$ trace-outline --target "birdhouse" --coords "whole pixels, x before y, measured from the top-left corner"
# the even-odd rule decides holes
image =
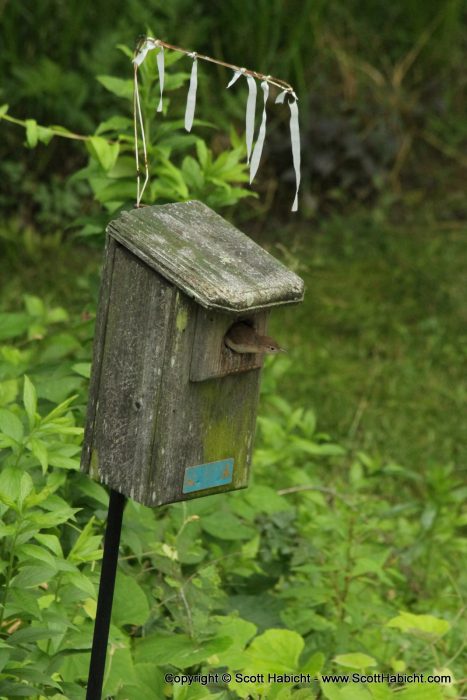
[[[81,468],[95,479],[145,505],[153,506],[246,487],[254,436],[263,355],[238,353],[226,346],[224,338],[234,323],[242,322],[264,335],[270,309],[303,300],[303,281],[236,228],[199,201],[181,203],[144,207],[123,213],[108,225],[100,298],[97,316],[90,395]]]

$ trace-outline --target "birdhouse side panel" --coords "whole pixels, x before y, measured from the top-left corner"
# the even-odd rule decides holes
[[[89,390],[89,396],[83,446],[81,457],[81,470],[87,473],[91,467],[91,453],[94,425],[98,395],[105,337],[105,331],[111,290],[112,276],[115,252],[117,244],[111,236],[107,234],[103,260],[99,298],[97,308],[95,330],[94,334],[92,367]]]
[[[260,370],[253,370],[249,372],[198,382],[189,381],[189,364],[180,367],[177,373],[165,375],[161,393],[164,397],[156,421],[156,434],[151,483],[148,489],[150,500],[146,505],[158,505],[246,487],[248,480],[248,471],[253,446],[259,388]],[[229,460],[233,468],[230,480],[214,485],[206,484],[198,490],[187,490],[187,471],[197,467],[202,468]]]
[[[163,365],[166,352],[166,337],[173,306],[175,288],[122,246],[117,245],[115,252],[100,371],[95,418],[93,423],[91,445],[91,476],[132,499],[145,488],[151,463],[156,408],[161,388]]]

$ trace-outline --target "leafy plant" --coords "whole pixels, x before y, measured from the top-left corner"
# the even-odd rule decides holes
[[[246,197],[255,195],[239,186],[249,179],[245,160],[246,149],[232,128],[230,135],[232,149],[215,157],[202,138],[185,133],[182,119],[163,119],[155,111],[157,76],[154,55],[149,55],[141,68],[141,108],[147,144],[147,154],[151,175],[151,179],[145,198],[149,204],[199,199],[216,208],[229,206]],[[87,181],[95,198],[110,214],[134,202],[136,186],[135,141],[133,122],[129,116],[115,115],[100,124],[93,135],[81,136],[61,127],[43,127],[33,119],[20,120],[9,116],[8,106],[4,105],[0,110],[0,118],[25,127],[28,147],[35,148],[41,143],[46,145],[56,136],[85,142],[89,156],[88,165],[73,175],[70,182]],[[126,115],[130,110],[133,97],[133,80],[103,75],[97,78],[107,90],[127,103]],[[181,70],[167,73],[164,90],[169,94],[185,85],[190,76]],[[93,216],[79,220],[84,226],[81,232],[84,236],[101,234],[103,229],[101,217]],[[173,65],[181,58],[173,52],[166,59],[167,68]],[[130,60],[132,52],[126,47],[119,47]],[[165,112],[169,109],[171,98],[165,97]],[[208,123],[195,121],[197,125],[212,126]]]
[[[461,524],[461,485],[453,486],[451,472],[441,470],[433,482],[439,516],[432,518],[410,500],[411,473],[361,454],[354,457],[320,431],[311,410],[292,407],[278,392],[291,361],[275,357],[265,374],[259,444],[255,456],[253,481],[248,490],[152,510],[130,501],[126,507],[104,692],[113,698],[218,698],[253,697],[269,700],[360,697],[369,700],[392,696],[395,688],[324,682],[326,673],[443,671],[454,678],[458,674],[462,636],[459,620],[462,602],[447,589],[444,598],[437,597],[445,570],[458,577],[463,543],[446,535]],[[61,400],[34,389],[46,351],[51,362],[64,363],[62,323],[70,323],[65,313],[28,297],[25,312],[3,315],[7,344],[2,350],[0,428],[0,483],[3,596],[0,696],[28,695],[78,699],[87,677],[103,523],[108,499],[103,488],[77,472],[82,417],[72,397]],[[164,677],[219,672],[219,681],[207,685],[172,683]],[[90,373],[80,343],[66,352],[80,382]],[[443,543],[429,576],[425,576],[426,559],[433,556],[431,541]],[[433,699],[454,697],[451,685],[432,687]],[[311,687],[285,675],[310,674]],[[395,693],[411,700],[414,691],[408,686]],[[21,346],[28,337],[36,349]],[[282,683],[267,673],[283,674]],[[435,484],[450,481],[444,491]],[[231,680],[220,678],[227,668]]]

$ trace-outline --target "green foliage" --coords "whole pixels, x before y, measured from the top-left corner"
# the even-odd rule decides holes
[[[205,1],[172,0],[171,4],[139,0],[98,0],[88,7],[71,0],[52,13],[37,3],[25,13],[20,3],[5,3],[0,9],[5,38],[0,55],[0,68],[4,77],[0,100],[10,102],[12,114],[31,120],[30,133],[32,143],[38,135],[32,117],[40,124],[67,124],[69,128],[95,135],[96,125],[105,123],[117,113],[127,118],[130,108],[121,111],[121,98],[130,96],[128,60],[115,46],[124,42],[132,46],[137,34],[153,26],[161,38],[223,59],[284,77],[296,86],[300,98],[303,144],[303,211],[311,216],[317,212],[348,208],[357,200],[373,205],[388,189],[398,196],[401,188],[422,187],[425,193],[440,185],[439,170],[450,164],[461,178],[466,164],[461,152],[466,140],[464,76],[461,69],[465,54],[465,16],[463,0],[376,3],[372,0],[343,2],[263,0],[227,3],[215,8]],[[198,114],[225,130],[233,123],[243,132],[245,90],[225,91],[226,71],[207,66],[200,74]],[[270,124],[260,185],[267,193],[259,213],[266,211],[280,182],[280,194],[292,178],[288,137],[288,112],[279,110],[269,116]],[[84,163],[82,151],[54,137],[47,150],[40,148],[41,157],[21,156],[22,180],[29,180],[30,187],[48,181],[52,172],[62,180]],[[16,210],[18,181],[10,182],[9,171],[16,168],[23,135],[12,129],[4,131],[0,174],[5,180],[3,199],[11,212]],[[183,115],[187,66],[169,89],[174,93],[173,114],[179,120]],[[152,164],[170,181],[170,174],[155,152]],[[279,197],[289,209],[290,191]],[[125,201],[134,198],[134,190],[123,192]],[[426,174],[437,171],[436,184]],[[27,201],[20,205],[30,214]],[[176,85],[184,89],[177,95]]]
[[[156,59],[152,52],[140,68],[141,108],[147,147],[147,159],[150,175],[149,185],[143,199],[148,203],[161,203],[198,199],[215,208],[229,207],[245,197],[255,195],[239,186],[249,180],[245,158],[247,148],[232,128],[230,134],[232,148],[215,157],[203,139],[184,132],[183,120],[161,117],[155,110],[158,89]],[[95,198],[110,214],[126,206],[131,206],[136,196],[135,138],[133,120],[127,115],[131,114],[133,97],[133,80],[102,75],[97,78],[106,90],[125,101],[125,108],[122,114],[116,114],[100,124],[93,135],[80,137],[61,127],[42,127],[33,119],[19,120],[9,116],[7,104],[0,111],[0,117],[25,127],[27,147],[34,148],[40,143],[47,144],[55,136],[85,141],[89,156],[88,165],[76,173],[69,181],[72,185],[84,181],[88,184]],[[165,83],[165,113],[170,108],[170,93],[187,83],[190,74],[180,71],[167,71]],[[79,218],[82,236],[102,234],[101,216]],[[180,55],[170,52],[165,60],[167,68],[180,61]],[[140,171],[144,181],[144,161],[141,140],[138,140]],[[126,47],[119,47],[129,60],[133,53]],[[212,125],[195,120],[195,125]]]
[[[158,83],[155,79],[157,73],[155,52],[150,52],[140,70],[141,107],[147,144],[147,156],[151,176],[145,198],[148,203],[160,203],[198,199],[217,209],[231,205],[251,193],[235,185],[249,181],[245,160],[245,145],[231,129],[232,149],[215,157],[202,139],[185,132],[183,128],[183,120],[162,116],[155,111]],[[74,177],[87,179],[96,198],[110,213],[128,204],[135,198],[135,145],[132,120],[123,116],[116,115],[100,125],[88,143],[90,158],[88,166]],[[107,76],[99,76],[100,83],[114,95],[125,100],[128,114],[133,93],[133,81]],[[168,70],[165,83],[164,111],[167,115],[171,105],[171,92],[186,84],[189,74],[180,70],[176,72]],[[180,61],[180,55],[168,52],[166,66],[172,66]],[[144,181],[144,162],[139,141],[141,177]],[[91,226],[85,229],[85,234],[92,234],[95,229]],[[204,123],[195,120],[195,127]],[[131,56],[131,52],[124,48],[125,54]],[[195,145],[196,158],[191,155]]]
[[[426,672],[463,673],[457,658],[464,640],[459,616],[463,601],[450,593],[446,575],[460,582],[465,548],[461,539],[444,536],[463,521],[450,505],[459,501],[453,481],[438,497],[442,514],[431,520],[406,499],[402,477],[363,454],[354,457],[318,430],[315,416],[310,409],[292,407],[278,390],[290,368],[290,360],[276,357],[266,368],[253,482],[248,490],[152,510],[129,501],[125,513],[104,693],[115,698],[258,698],[269,700],[360,697],[370,700],[393,696],[390,686],[319,683],[320,673]],[[0,572],[2,579],[0,697],[31,696],[81,697],[88,670],[90,642],[95,614],[101,535],[107,504],[105,489],[77,472],[82,416],[78,399],[53,397],[39,388],[44,354],[55,363],[69,362],[77,377],[79,393],[89,371],[89,347],[63,310],[49,307],[36,297],[26,297],[24,312],[3,314],[5,342],[0,369],[0,506],[3,555]],[[232,678],[206,686],[173,684],[163,679],[165,674],[221,673],[227,669]],[[453,698],[452,686],[430,686],[433,698]],[[431,540],[441,536],[444,546],[434,553],[422,531],[428,523]],[[283,674],[311,674],[311,687],[288,680]],[[424,580],[425,557],[436,557],[430,579]],[[417,697],[409,685],[394,696]],[[28,336],[36,349],[21,349]],[[284,682],[268,677],[269,673],[282,674]]]

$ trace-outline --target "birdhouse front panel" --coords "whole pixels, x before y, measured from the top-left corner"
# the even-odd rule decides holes
[[[81,468],[102,483],[145,505],[151,506],[246,487],[254,438],[262,355],[236,353],[223,342],[232,324],[241,321],[247,330],[264,334],[270,306],[298,301],[303,293],[302,281],[211,210],[195,201],[182,204],[147,207],[126,214],[109,225],[97,321],[89,404]]]

